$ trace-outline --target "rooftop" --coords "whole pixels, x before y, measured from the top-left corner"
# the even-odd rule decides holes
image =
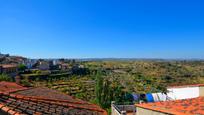
[[[107,115],[106,111],[102,109],[98,106],[67,95],[47,88],[26,88],[21,86],[14,83],[6,82],[0,82],[0,86],[4,86],[0,88],[0,106],[1,110],[7,113],[12,115],[17,114],[31,115],[35,114],[40,115],[53,114],[57,114],[64,115],[62,114],[68,115],[66,114],[72,115],[76,114],[78,115],[82,114],[89,115]],[[12,89],[16,88],[16,90]]]
[[[6,82],[2,81],[1,83],[0,81],[0,92],[2,92],[6,93],[18,91],[27,89],[28,88],[24,87],[12,82]]]
[[[200,97],[196,98],[183,100],[170,101],[162,102],[148,103],[140,104],[136,104],[137,107],[141,107],[142,108],[151,110],[160,112],[169,114],[182,115],[204,115],[204,97]]]
[[[0,66],[2,66],[4,68],[14,68],[18,66],[15,64],[0,64]]]

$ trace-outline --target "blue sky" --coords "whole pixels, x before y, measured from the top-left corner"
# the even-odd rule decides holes
[[[110,57],[123,58],[204,58],[204,0],[0,0],[0,52],[7,53],[35,58],[57,58],[61,57],[68,58],[106,58]]]

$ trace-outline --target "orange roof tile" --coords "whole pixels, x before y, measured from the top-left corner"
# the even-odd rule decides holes
[[[59,114],[68,114],[73,115],[78,114],[78,115],[82,114],[91,115],[107,115],[107,112],[99,107],[99,106],[86,102],[79,99],[76,99],[72,97],[56,91],[46,88],[26,88],[21,86],[14,83],[6,82],[0,82],[0,86],[1,84],[2,86],[9,85],[5,88],[6,87],[0,87],[0,109],[6,113],[13,115],[16,114],[34,115]],[[9,92],[4,90],[9,89]],[[17,88],[14,91],[13,88]]]
[[[16,91],[28,89],[25,87],[24,87],[12,82],[7,82],[3,81],[1,82],[0,83],[0,92],[4,92],[8,93]]]
[[[18,66],[14,64],[3,64],[1,65],[0,66],[2,66],[4,68],[13,68]]]
[[[169,114],[178,115],[204,115],[204,97],[199,97],[197,98],[181,100],[172,101],[160,102],[150,103],[136,104],[137,107],[139,107],[151,110],[160,112]]]

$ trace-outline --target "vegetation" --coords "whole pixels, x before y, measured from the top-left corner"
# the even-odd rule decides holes
[[[23,79],[23,81],[22,79],[20,83],[24,86],[29,87],[33,85],[26,79]]]
[[[101,107],[105,108],[109,108],[111,103],[111,101],[113,101],[114,100],[119,102],[124,101],[123,99],[125,92],[121,90],[124,89],[120,84],[113,81],[111,82],[108,77],[105,77],[101,75],[103,74],[97,73],[96,80],[96,87],[95,91],[96,95],[96,101]]]
[[[81,72],[77,72],[76,70],[70,74],[64,74],[61,76],[54,76],[58,74],[57,73],[47,76],[42,76],[42,78],[46,77],[46,79],[42,79],[38,80],[33,78],[32,84],[35,86],[44,86],[52,88],[84,100],[86,100],[99,105],[104,108],[108,109],[110,107],[111,101],[126,103],[132,102],[133,101],[129,98],[129,94],[134,93],[141,94],[157,92],[166,92],[166,86],[177,85],[204,83],[204,61],[173,61],[153,60],[155,61],[147,60],[144,61],[97,61],[81,62],[80,64],[84,66],[85,69],[80,69]],[[73,66],[76,62],[72,62]],[[34,73],[37,74],[38,72]]]
[[[13,81],[11,77],[5,74],[0,74],[0,81]]]
[[[22,64],[18,65],[18,70],[21,71],[25,71],[27,69],[26,65]]]
[[[78,76],[74,76],[70,77],[57,79],[55,77],[54,79],[52,78],[47,81],[37,80],[33,82],[33,85],[36,86],[44,86],[57,90],[76,97],[87,101],[94,101],[95,97],[94,89],[95,83],[95,81],[91,79],[87,76],[82,77]]]

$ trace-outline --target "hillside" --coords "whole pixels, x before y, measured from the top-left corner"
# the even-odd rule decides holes
[[[129,93],[144,93],[161,91],[165,91],[166,87],[171,85],[194,84],[200,83],[204,83],[204,62],[202,61],[146,61],[141,61],[95,61],[79,62],[86,68],[90,71],[88,74],[82,75],[74,75],[64,76],[64,78],[50,80],[48,81],[35,81],[32,83],[38,86],[41,85],[49,87],[71,95],[88,101],[95,102],[96,92],[95,92],[97,81],[97,71],[102,71],[101,75],[104,79],[104,83],[108,82],[108,86],[100,86],[104,87],[114,94],[119,87],[119,92],[123,94],[124,92]],[[114,95],[119,95],[118,93]]]

